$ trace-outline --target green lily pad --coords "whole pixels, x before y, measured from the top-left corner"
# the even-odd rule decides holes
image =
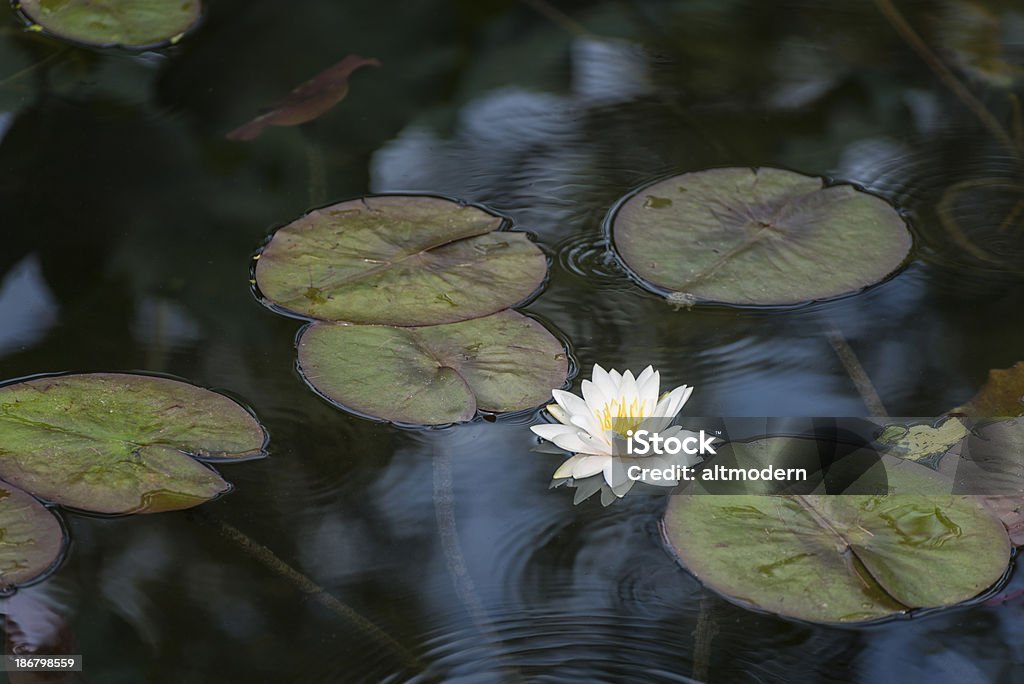
[[[961,442],[970,434],[970,430],[957,418],[948,418],[937,424],[888,424],[878,438],[878,442],[885,447],[890,455],[919,462],[936,461]]]
[[[20,0],[19,7],[26,17],[40,26],[55,37],[77,43],[100,47],[146,48],[175,41],[197,23],[201,14],[201,1],[195,0]]]
[[[488,315],[524,301],[539,288],[547,274],[546,256],[522,233],[497,230],[505,220],[481,209],[434,197],[395,195],[357,199],[316,210],[277,231],[258,257],[254,278],[263,296],[271,303],[295,314],[321,320],[402,326],[416,326],[455,322]]]
[[[29,582],[52,569],[60,559],[64,547],[65,539],[62,527],[54,514],[32,497],[0,481],[0,588],[6,590]]]
[[[215,471],[192,458],[223,459],[253,458],[262,454],[267,435],[254,417],[233,400],[211,391],[171,379],[125,374],[89,374],[37,378],[0,388],[0,478],[46,500],[82,510],[106,514],[147,513],[188,508],[214,498],[231,487]]]
[[[786,305],[833,297],[853,292],[883,280],[906,260],[913,240],[902,218],[889,204],[848,185],[824,186],[821,179],[778,169],[723,168],[685,174],[657,182],[635,193],[618,208],[611,221],[612,239],[622,261],[645,286],[676,301],[707,301],[743,305]]]
[[[680,562],[706,585],[743,604],[793,618],[824,622],[851,622],[875,619],[915,609],[949,606],[971,599],[997,583],[1004,575],[1010,560],[1010,540],[1002,523],[974,497],[943,494],[900,493],[934,491],[938,474],[914,462],[885,459],[890,495],[722,495],[691,493],[673,497],[664,518],[665,535]],[[777,451],[769,445],[765,453]]]
[[[568,359],[562,344],[538,322],[514,311],[507,310],[482,318],[456,323],[423,327],[357,326],[316,322],[303,331],[298,344],[299,368],[309,384],[329,400],[358,413],[402,424],[439,425],[471,420],[478,411],[507,412],[531,408],[549,400],[551,389],[563,386],[568,375]]]

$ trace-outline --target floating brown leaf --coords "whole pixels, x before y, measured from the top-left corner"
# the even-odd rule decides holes
[[[374,58],[365,58],[355,54],[349,55],[339,62],[297,87],[281,102],[270,110],[227,134],[227,139],[239,141],[253,140],[261,134],[266,126],[294,126],[315,120],[337,105],[348,93],[348,79],[353,72],[364,66],[381,66],[380,62]]]
[[[979,392],[964,406],[954,409],[953,413],[963,413],[972,417],[984,418],[1024,416],[1024,362],[1019,362],[1009,369],[990,369],[988,380]]]

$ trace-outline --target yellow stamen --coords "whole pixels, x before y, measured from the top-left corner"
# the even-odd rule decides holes
[[[595,411],[595,416],[603,430],[612,430],[620,434],[625,435],[627,431],[636,429],[647,416],[647,401],[641,401],[636,397],[628,405],[623,397],[612,401],[605,405],[601,411]]]

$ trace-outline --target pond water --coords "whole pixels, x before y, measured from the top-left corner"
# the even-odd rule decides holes
[[[825,334],[837,329],[855,352],[890,415],[936,416],[973,396],[992,368],[1007,368],[1024,357],[1024,243],[1021,239],[1022,161],[908,44],[877,4],[804,1],[582,2],[415,0],[409,2],[209,0],[203,25],[172,49],[135,55],[70,47],[24,30],[13,14],[0,27],[0,379],[63,371],[137,370],[170,374],[230,393],[254,408],[271,435],[269,458],[220,468],[236,490],[191,512],[108,519],[66,514],[72,545],[58,573],[22,593],[51,605],[66,620],[84,658],[86,682],[285,681],[1024,682],[1024,601],[1013,597],[855,628],[805,624],[744,609],[705,589],[664,550],[658,528],[664,497],[629,497],[608,508],[547,487],[560,457],[532,452],[537,413],[437,430],[399,429],[337,411],[304,386],[294,367],[297,322],[266,310],[249,291],[250,257],[269,231],[313,207],[370,193],[417,190],[482,203],[533,234],[552,259],[547,288],[524,309],[563,332],[580,367],[659,368],[666,384],[696,386],[685,412],[698,416],[859,416],[869,412]],[[655,178],[711,166],[775,166],[856,183],[896,204],[916,232],[911,261],[894,277],[857,295],[801,307],[675,309],[630,281],[606,249],[602,221],[618,197]],[[1016,4],[901,2],[902,13],[1012,137],[1018,129],[1024,14]],[[301,82],[350,53],[377,57],[383,66],[357,73],[346,101],[319,120],[238,144],[223,136]],[[1017,573],[999,596],[1024,590]]]

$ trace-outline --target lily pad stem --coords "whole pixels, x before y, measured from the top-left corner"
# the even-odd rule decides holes
[[[284,561],[267,547],[257,542],[240,530],[229,523],[203,513],[195,512],[196,519],[215,528],[221,535],[280,577],[291,583],[297,590],[311,598],[356,628],[372,640],[380,644],[407,667],[415,671],[421,672],[425,670],[424,664],[378,626],[351,607],[339,600],[306,575]]]
[[[854,384],[864,403],[873,417],[887,417],[888,413],[879,395],[856,354],[839,329],[830,323],[826,323],[825,334],[829,342]]]
[[[695,641],[694,648],[692,678],[700,682],[709,682],[709,677],[712,652],[712,644],[714,637],[719,633],[719,628],[714,616],[714,599],[705,597],[700,600],[697,622],[692,634]]]
[[[458,595],[470,616],[478,632],[486,638],[492,638],[497,642],[496,630],[479,597],[462,553],[457,532],[454,505],[454,491],[451,456],[442,450],[433,455],[433,478],[434,488],[433,497],[438,528],[449,572]],[[520,677],[515,677],[515,681],[520,681]]]
[[[897,32],[962,103],[970,110],[993,135],[997,140],[1012,151],[1018,153],[1019,149],[1010,135],[991,112],[986,107],[963,83],[927,45],[902,14],[894,5],[891,0],[875,0],[877,7]]]

